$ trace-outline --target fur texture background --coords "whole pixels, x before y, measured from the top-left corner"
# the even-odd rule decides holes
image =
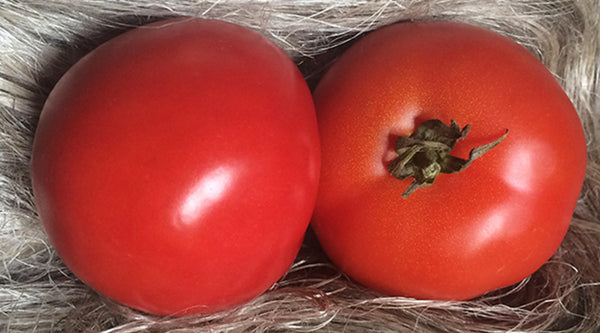
[[[600,332],[600,320],[600,87],[600,4],[598,0],[395,0],[352,1],[344,0],[255,1],[97,0],[75,1],[0,0],[0,332],[265,332],[310,332]],[[373,29],[401,20],[444,20],[461,21],[494,30],[522,44],[543,61],[567,92],[580,114],[588,139],[589,160],[587,177],[570,229],[561,247],[550,261],[529,278],[516,285],[467,302],[420,301],[398,297],[385,297],[357,285],[336,269],[321,252],[313,235],[309,232],[300,254],[289,272],[266,293],[240,308],[210,316],[194,316],[174,319],[151,316],[125,308],[97,294],[81,283],[67,270],[49,244],[35,212],[28,169],[31,145],[37,118],[47,95],[60,76],[81,56],[108,39],[135,26],[160,19],[180,15],[207,17],[229,21],[257,30],[280,45],[296,61],[312,88],[332,61],[355,40]]]

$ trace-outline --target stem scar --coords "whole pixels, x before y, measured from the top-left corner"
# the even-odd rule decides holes
[[[418,126],[417,131],[407,137],[399,136],[395,144],[395,152],[399,155],[386,167],[393,177],[402,180],[412,177],[413,181],[400,197],[406,198],[420,188],[430,186],[440,173],[450,174],[459,172],[464,170],[475,160],[498,145],[508,134],[508,130],[500,137],[492,142],[472,149],[467,160],[449,154],[460,139],[465,138],[470,130],[470,124],[462,128],[452,119],[450,126],[437,119],[433,119],[424,122]]]

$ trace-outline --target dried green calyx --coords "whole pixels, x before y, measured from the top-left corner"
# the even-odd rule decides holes
[[[467,160],[450,155],[451,151],[459,140],[466,137],[470,129],[470,124],[461,129],[457,123],[452,119],[450,126],[437,119],[431,119],[420,124],[416,132],[407,137],[398,136],[395,146],[395,151],[399,156],[388,164],[388,170],[395,177],[402,180],[412,177],[413,181],[403,193],[401,198],[406,198],[419,188],[432,185],[437,176],[441,173],[456,173],[465,169],[475,160],[499,144],[508,135],[508,129],[504,135],[492,142],[472,149]]]

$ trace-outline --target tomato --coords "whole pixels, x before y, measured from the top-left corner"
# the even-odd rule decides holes
[[[80,60],[59,80],[43,107],[35,137],[32,162],[34,193],[40,216],[52,244],[65,263],[80,279],[99,292],[130,307],[156,314],[179,315],[195,312],[209,313],[229,308],[255,297],[270,287],[290,266],[298,251],[309,223],[316,198],[320,163],[318,128],[311,94],[299,70],[281,49],[261,35],[239,26],[219,21],[181,18],[152,24],[130,31],[105,43]]]
[[[356,43],[335,62],[316,87],[314,97],[321,138],[322,166],[320,185],[312,225],[324,249],[333,262],[359,282],[382,293],[424,299],[465,300],[517,282],[531,274],[553,255],[566,233],[581,189],[586,167],[586,143],[580,120],[569,99],[547,69],[527,50],[499,34],[465,24],[444,22],[397,23],[372,33]],[[389,165],[400,155],[395,150],[397,141],[409,142],[421,124],[450,127],[452,120],[460,126],[452,125],[460,133],[463,126],[470,125],[470,133],[458,141],[450,154],[457,160],[467,160],[471,149],[490,143],[497,144],[461,172],[439,175],[431,185],[419,188],[409,195],[405,191],[414,178],[400,180],[390,174]]]

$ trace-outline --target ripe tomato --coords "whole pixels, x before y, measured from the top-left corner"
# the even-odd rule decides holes
[[[317,191],[320,162],[318,131],[311,94],[299,70],[283,51],[259,34],[229,23],[187,18],[160,22],[132,30],[100,46],[75,64],[60,80],[51,93],[42,111],[34,142],[32,168],[34,192],[40,216],[52,243],[65,263],[79,278],[104,295],[137,309],[158,314],[180,314],[222,310],[253,298],[271,286],[288,268],[297,254],[310,219]]]
[[[465,300],[519,281],[538,269],[554,253],[566,233],[584,179],[586,159],[586,144],[579,118],[568,98],[554,78],[538,60],[518,44],[493,32],[460,23],[431,22],[396,24],[372,33],[352,46],[325,74],[314,93],[321,138],[322,164],[320,187],[313,220],[313,227],[324,249],[332,260],[357,281],[386,294],[431,299]],[[412,179],[399,180],[389,174],[388,165],[399,155],[394,151],[397,138],[410,136],[421,124],[435,118],[448,125],[454,120],[461,125],[471,124],[471,133],[459,142],[451,154],[465,160],[471,149],[496,140],[509,130],[504,140],[461,172],[454,174],[441,174],[431,186],[420,188],[406,198],[401,198]]]

